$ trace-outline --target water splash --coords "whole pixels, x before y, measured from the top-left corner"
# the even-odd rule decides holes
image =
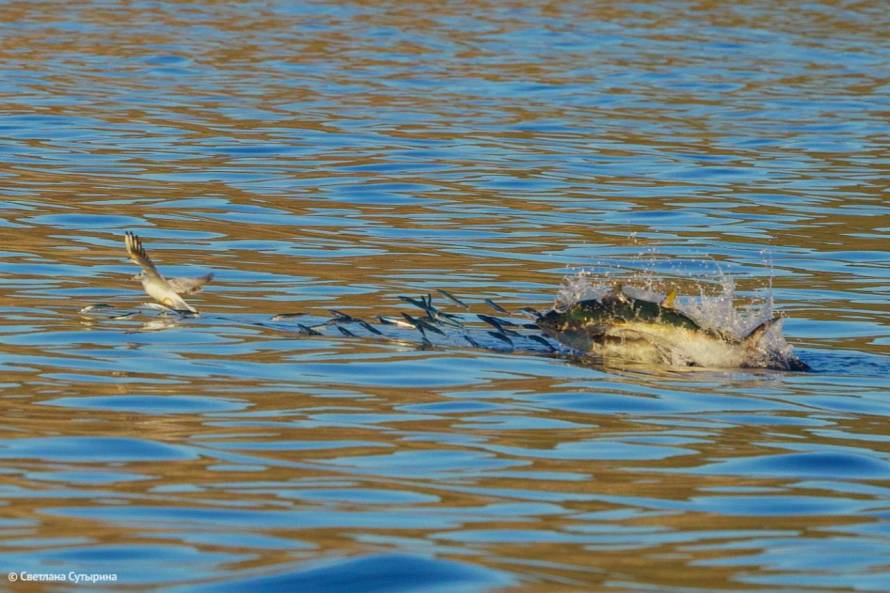
[[[715,272],[694,278],[661,274],[654,271],[658,266],[648,265],[631,268],[614,268],[596,272],[584,270],[569,275],[564,278],[554,304],[554,309],[563,310],[578,302],[593,299],[600,300],[620,285],[622,293],[635,299],[659,303],[672,293],[676,294],[673,308],[689,316],[701,327],[741,343],[755,328],[776,317],[771,279],[752,296],[742,297],[737,290],[735,278],[723,270],[713,261]],[[793,354],[793,348],[785,339],[782,332],[782,320],[779,319],[766,330],[756,349],[744,349],[740,346],[715,351],[713,343],[685,340],[681,343],[673,344],[670,351],[661,355],[671,364],[682,367],[693,362],[698,366],[727,366],[780,367],[798,359]],[[650,261],[653,254],[646,254]]]

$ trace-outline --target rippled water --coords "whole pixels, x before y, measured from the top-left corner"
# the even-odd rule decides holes
[[[637,4],[585,3],[14,3],[4,5],[0,36],[0,308],[0,506],[0,568],[22,578],[37,574],[111,574],[129,591],[886,591],[890,582],[890,460],[888,454],[890,215],[887,196],[888,14],[883,2]],[[276,313],[395,315],[411,309],[397,297],[448,289],[485,314],[489,297],[511,309],[551,304],[563,276],[579,269],[640,269],[650,275],[696,279],[717,269],[733,277],[743,298],[771,289],[778,308],[788,313],[784,335],[818,372],[613,370],[536,352],[513,352],[334,335],[307,337],[267,320]],[[172,325],[146,315],[117,319],[82,317],[79,308],[102,301],[127,311],[146,301],[122,248],[125,229],[141,234],[160,268],[176,276],[215,272],[216,282],[190,300],[204,314]],[[91,590],[68,582],[9,584],[8,590]]]

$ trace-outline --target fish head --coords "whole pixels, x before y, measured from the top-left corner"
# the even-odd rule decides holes
[[[563,344],[583,352],[589,351],[595,342],[599,341],[610,325],[608,317],[604,312],[597,301],[583,301],[574,304],[563,310],[553,309],[540,316],[535,322],[543,332]]]
[[[539,317],[536,322],[541,329],[549,333],[555,330],[562,325],[564,315],[555,309],[552,309]]]
[[[583,328],[601,324],[608,321],[611,316],[609,310],[596,300],[588,300],[575,303],[565,308],[554,308],[539,317],[536,322],[541,328],[547,330],[560,331]]]

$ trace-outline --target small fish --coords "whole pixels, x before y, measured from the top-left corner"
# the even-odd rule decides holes
[[[355,322],[371,333],[377,335],[382,335],[382,333],[368,322],[362,319],[355,318]]]
[[[414,317],[407,313],[402,312],[401,315],[404,319],[411,327],[416,328],[420,325],[419,318]]]
[[[535,319],[539,319],[542,315],[539,311],[532,307],[524,307],[518,310],[518,311],[529,315]]]
[[[413,324],[417,328],[422,330],[425,329],[437,334],[445,336],[445,334],[442,330],[423,319],[414,317],[406,313],[402,313],[402,315],[408,322]]]
[[[341,321],[336,317],[332,317],[332,318],[322,321],[311,326],[312,327],[322,327],[331,326],[335,325]]]
[[[481,348],[480,344],[468,334],[463,334],[463,338],[472,346],[476,348]]]
[[[304,314],[306,313],[298,312],[296,313],[283,313],[274,315],[271,319],[273,321],[283,321],[306,315]]]
[[[547,347],[550,352],[556,352],[557,350],[550,342],[543,337],[537,334],[528,336],[530,339],[535,341]]]
[[[337,310],[329,309],[329,312],[334,315],[333,321],[338,322],[348,323],[355,322],[356,318]]]
[[[445,332],[439,328],[423,319],[418,319],[421,326],[434,333],[445,336]]]
[[[408,296],[399,295],[398,298],[403,301],[408,303],[418,308],[429,314],[433,311],[437,310],[422,296],[419,300]]]
[[[501,330],[502,326],[497,319],[491,316],[486,315],[482,314],[477,314],[477,317],[481,320],[497,329],[497,330]]]
[[[479,314],[476,316],[500,332],[506,335],[519,336],[518,332],[506,328],[505,325],[516,325],[511,322],[483,314]]]
[[[115,308],[113,306],[105,303],[100,303],[96,304],[90,305],[84,307],[79,310],[80,313],[97,312],[106,312]]]
[[[439,293],[456,304],[464,308],[465,309],[469,309],[469,306],[461,300],[449,292],[443,289],[436,289]]]
[[[509,345],[512,348],[514,345],[512,341],[508,336],[501,332],[493,331],[488,331],[487,333]]]
[[[459,316],[440,311],[435,315],[434,320],[456,328],[462,329],[464,326]]]
[[[504,327],[516,327],[517,324],[509,320],[504,319],[482,314],[478,314],[477,317],[489,324],[494,325],[500,329]]]
[[[440,322],[456,328],[464,328],[458,316],[441,311],[432,304],[432,294],[428,294],[417,299],[405,296],[399,296],[398,298],[421,309],[426,313],[428,322]],[[437,330],[427,326],[427,329],[436,332]],[[417,322],[417,318],[410,317],[414,320],[415,326]]]
[[[321,336],[322,334],[311,327],[307,326],[303,324],[298,324],[299,332],[301,335],[316,336]]]
[[[81,315],[88,318],[98,317],[105,317],[112,320],[118,320],[127,318],[136,314],[136,311],[129,311],[125,312],[111,305],[103,303],[89,305],[82,308],[78,311]]]
[[[509,311],[508,311],[489,298],[484,299],[485,304],[486,303],[497,311],[505,314],[509,314]]]
[[[378,316],[378,320],[383,324],[406,328],[415,329],[416,325],[412,323],[399,318],[383,316]]]

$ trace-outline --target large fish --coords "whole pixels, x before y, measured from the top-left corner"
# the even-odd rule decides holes
[[[659,302],[629,297],[619,284],[611,292],[600,298],[580,301],[563,308],[556,308],[540,316],[536,322],[543,331],[558,341],[583,354],[626,362],[677,366],[724,367],[761,367],[808,372],[809,366],[790,353],[771,348],[765,339],[768,330],[782,318],[777,316],[762,322],[742,337],[718,330],[704,327],[693,318],[673,306],[674,293]]]

